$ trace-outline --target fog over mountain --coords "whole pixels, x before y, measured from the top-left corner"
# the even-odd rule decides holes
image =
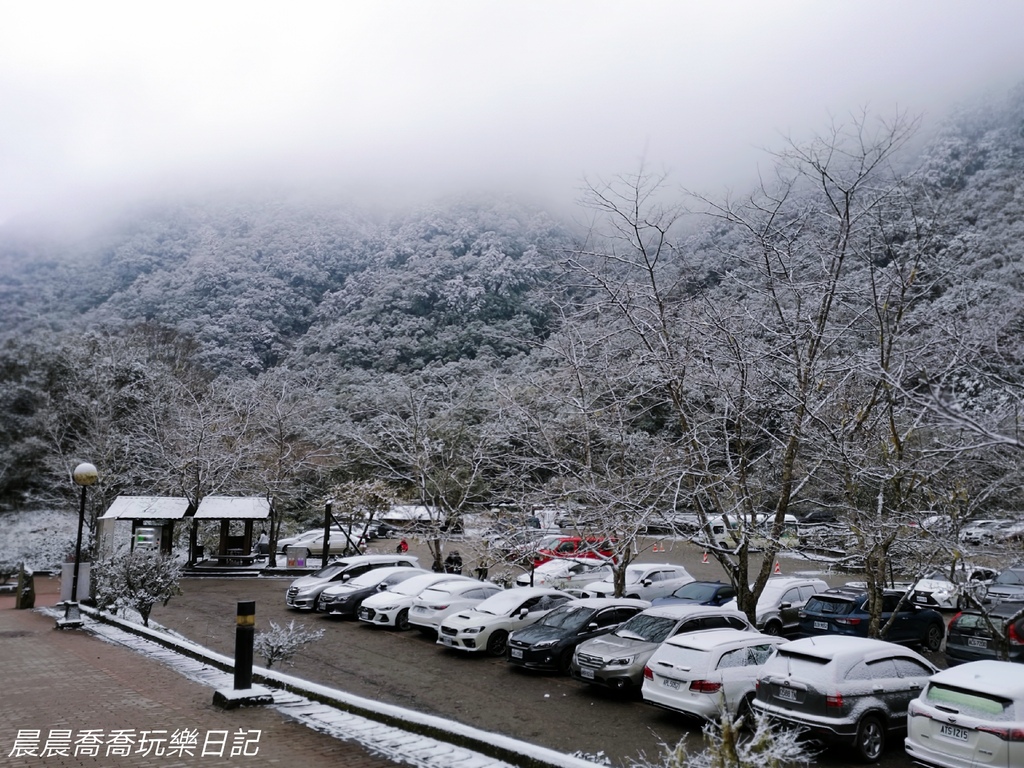
[[[417,200],[476,189],[525,195],[559,206],[573,202],[581,179],[615,175],[640,166],[671,171],[674,183],[705,192],[748,186],[757,172],[761,147],[777,145],[780,134],[813,134],[830,119],[867,106],[876,112],[943,113],[950,104],[986,91],[1003,91],[1024,72],[1024,5],[1010,0],[971,4],[949,1],[683,3],[664,0],[470,3],[447,0],[423,3],[385,1],[372,3],[146,3],[32,4],[7,4],[0,32],[0,222],[46,210],[87,216],[101,200],[114,204],[187,189],[249,189],[267,184],[338,188],[367,200]]]

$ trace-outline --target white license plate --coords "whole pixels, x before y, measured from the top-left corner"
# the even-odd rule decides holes
[[[969,647],[980,648],[988,648],[988,643],[985,639],[975,638],[968,638],[967,643]]]
[[[427,613],[428,609],[424,607],[420,606],[417,606],[412,608],[412,612],[418,614]]]
[[[519,659],[523,658],[523,651],[520,649],[510,649],[510,653],[511,657]]]
[[[788,687],[780,687],[777,692],[777,698],[789,701],[796,701],[797,697],[796,690]]]
[[[441,641],[444,646],[454,647],[455,643],[454,639],[446,636],[442,636]]]
[[[950,739],[965,742],[969,741],[969,730],[964,728],[946,724],[942,724],[939,731],[940,735]]]
[[[582,678],[589,679],[595,679],[595,674],[594,670],[584,667],[580,667],[580,674]]]
[[[679,681],[673,679],[667,678],[662,678],[662,682],[663,686],[677,691],[680,687]]]
[[[814,621],[813,624],[814,629],[823,630],[828,630],[829,626],[828,622],[822,621]]]
[[[929,600],[928,599],[926,595],[915,595],[915,600],[920,603],[925,603]]]

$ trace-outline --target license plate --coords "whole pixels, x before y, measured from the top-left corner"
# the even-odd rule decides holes
[[[680,686],[679,681],[673,679],[667,678],[662,678],[662,682],[663,686],[674,690],[678,690]]]
[[[822,621],[814,621],[813,624],[814,629],[823,630],[828,630],[829,626],[828,622]]]
[[[580,667],[580,674],[582,678],[589,679],[595,679],[595,674],[594,670],[584,667]]]
[[[441,641],[444,646],[454,647],[455,643],[452,638],[446,636],[442,636]]]
[[[512,658],[523,659],[523,651],[520,649],[510,649],[510,654]]]
[[[975,638],[968,638],[967,643],[969,647],[980,648],[988,648],[988,643],[985,639]]]
[[[789,701],[796,701],[797,697],[796,690],[788,687],[780,687],[777,692],[777,698]]]
[[[964,728],[946,724],[942,724],[939,731],[940,735],[950,739],[965,742],[969,741],[969,730]]]
[[[417,614],[426,613],[428,612],[428,609],[424,607],[420,606],[415,606],[417,607],[413,607],[412,612]]]
[[[928,601],[926,595],[916,595],[915,598],[916,602],[922,603],[926,603]]]

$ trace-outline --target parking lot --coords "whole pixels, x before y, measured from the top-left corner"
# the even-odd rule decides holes
[[[233,654],[236,603],[243,600],[256,600],[258,629],[291,621],[328,630],[322,639],[304,649],[285,670],[302,678],[419,711],[440,715],[480,728],[509,735],[566,752],[604,753],[617,765],[627,765],[641,753],[656,757],[662,746],[684,739],[692,751],[701,748],[700,724],[631,698],[623,699],[565,677],[516,672],[500,659],[471,657],[436,646],[433,638],[419,633],[382,630],[351,621],[340,621],[285,608],[284,591],[293,578],[264,576],[259,578],[195,578],[183,580],[184,594],[154,609],[153,621],[227,656]],[[696,579],[722,579],[721,567],[712,559],[704,564],[701,551],[678,541],[663,552],[643,551],[640,560],[682,563]],[[822,572],[818,565],[780,557],[780,569],[787,575]],[[881,764],[892,768],[910,765],[900,746],[893,746]],[[846,766],[846,756],[829,752],[818,762],[823,765]],[[855,575],[823,573],[829,584],[841,584]],[[428,565],[427,553],[411,541],[414,552]],[[380,551],[394,545],[382,541]]]

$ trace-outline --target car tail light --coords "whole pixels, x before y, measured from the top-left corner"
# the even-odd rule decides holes
[[[690,691],[698,693],[712,694],[718,692],[722,686],[722,682],[703,680],[692,681],[689,687]]]
[[[1018,631],[1018,623],[1014,622],[1009,625],[1008,630],[1008,638],[1010,643],[1016,645],[1020,645],[1024,644],[1024,639]]]
[[[649,666],[644,666],[643,673],[643,677],[648,680],[653,680],[654,676],[652,671]]]
[[[428,606],[433,610],[444,610],[450,607],[446,604],[442,604],[444,605],[434,605]]]
[[[836,618],[832,620],[838,624],[852,626],[856,626],[860,624],[862,620],[859,618]]]
[[[953,626],[962,615],[962,611],[957,613],[949,620],[947,627],[947,631],[951,630]]]
[[[827,708],[842,708],[844,703],[842,693],[837,693],[833,695],[827,695],[825,702]]]
[[[1014,742],[1020,742],[1024,741],[1024,729],[1018,728],[1004,728],[987,726],[977,728],[978,731],[994,735],[1003,741]]]

